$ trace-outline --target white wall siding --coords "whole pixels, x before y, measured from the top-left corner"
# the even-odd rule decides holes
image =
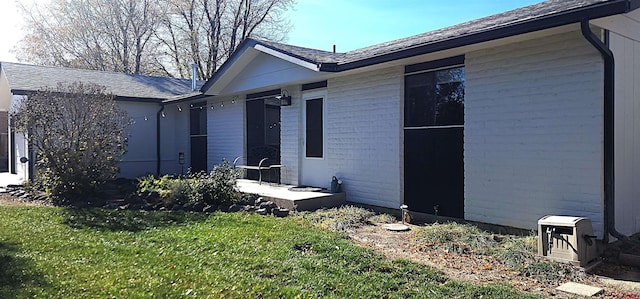
[[[301,99],[300,86],[295,87],[286,87],[292,97],[292,105],[281,107],[281,163],[286,166],[285,170],[281,172],[281,181],[286,184],[299,185],[299,163],[303,153],[301,149],[301,140],[302,136],[301,129]]]
[[[465,140],[465,219],[524,228],[536,228],[538,218],[548,214],[584,216],[591,219],[595,229],[602,237],[603,167],[603,130],[602,126],[603,64],[599,53],[583,39],[579,32],[572,32],[469,53],[466,57]]]
[[[624,234],[630,235],[640,231],[640,185],[638,181],[640,177],[640,90],[639,84],[640,80],[640,42],[612,32],[610,36],[611,49],[614,53],[616,62],[615,103],[615,211],[616,230]],[[640,21],[637,21],[636,28],[640,25]]]
[[[129,127],[130,135],[128,143],[127,152],[122,158],[119,164],[120,170],[119,177],[134,178],[147,174],[155,174],[156,170],[156,128],[155,115],[160,106],[155,103],[147,103],[119,101],[118,106],[126,111],[129,117],[133,118],[133,124]]]
[[[160,140],[161,146],[161,174],[177,174],[186,173],[190,165],[190,142],[189,119],[189,103],[165,105],[163,118],[160,114],[160,122],[161,136]],[[185,164],[181,166],[178,160],[178,156],[181,151],[185,154]],[[155,144],[149,144],[149,154],[156,157],[156,149]],[[154,124],[157,120],[156,113],[152,117]],[[181,109],[177,109],[179,105]]]
[[[328,94],[326,114],[326,150],[331,172],[341,179],[349,201],[394,208],[398,208],[401,202],[400,177],[400,137],[402,133],[401,122],[401,97],[403,70],[400,66],[382,70],[328,80]],[[328,184],[332,177],[327,177]]]
[[[215,108],[208,110],[207,129],[208,162],[208,168],[211,169],[216,165],[221,164],[223,159],[227,159],[231,164],[236,156],[244,156],[245,127],[244,112],[245,101],[243,96],[234,101],[236,102],[231,104],[231,99],[218,99],[209,101],[209,105]],[[219,106],[224,103],[223,107]]]

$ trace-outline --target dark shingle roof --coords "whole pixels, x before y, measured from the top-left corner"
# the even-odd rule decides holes
[[[339,63],[346,63],[365,58],[422,45],[462,36],[491,30],[502,27],[507,27],[514,24],[537,19],[603,2],[607,2],[607,0],[551,0],[478,19],[432,31],[375,45],[347,52],[344,58],[337,61]]]
[[[335,53],[272,42],[260,40],[254,40],[259,44],[312,63],[323,64],[322,71],[339,71],[392,60],[475,43],[578,22],[584,18],[594,18],[627,12],[636,8],[640,5],[640,0],[550,0],[536,4],[478,19],[452,26],[371,46],[343,53]]]
[[[344,53],[335,53],[316,49],[308,48],[286,44],[265,40],[259,39],[255,39],[258,43],[275,50],[278,50],[292,56],[305,60],[309,62],[320,63],[331,63],[342,60],[348,54]]]
[[[58,67],[40,66],[6,62],[0,62],[0,68],[5,72],[11,90],[31,91],[40,90],[47,87],[55,87],[59,83],[69,83],[77,81],[102,85],[106,87],[107,91],[117,96],[135,98],[167,99],[178,95],[191,93],[191,80],[163,77],[148,76],[111,72],[77,69]],[[199,88],[204,82],[198,81]]]

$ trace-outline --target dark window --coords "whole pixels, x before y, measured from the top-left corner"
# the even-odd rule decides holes
[[[463,125],[464,121],[464,67],[448,69],[405,76],[405,127],[411,127],[453,125]]]
[[[323,157],[323,99],[321,98],[306,100],[306,157],[315,157],[319,158]]]

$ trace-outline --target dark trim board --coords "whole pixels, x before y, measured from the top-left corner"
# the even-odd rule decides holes
[[[432,70],[447,67],[459,65],[464,65],[465,56],[463,55],[456,56],[432,61],[415,64],[405,66],[405,74],[416,72]]]
[[[256,93],[248,94],[246,95],[246,99],[248,100],[262,98],[266,97],[277,96],[281,94],[281,89],[272,89],[274,90],[270,90]]]
[[[303,84],[301,90],[304,91],[322,88],[326,88],[327,86],[327,80],[322,81],[316,82],[311,83]]]

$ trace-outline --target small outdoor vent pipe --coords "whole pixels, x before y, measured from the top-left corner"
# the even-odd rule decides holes
[[[164,103],[160,103],[160,108],[157,112],[156,119],[156,134],[157,136],[156,143],[157,148],[156,149],[157,160],[156,171],[158,177],[160,177],[161,173],[161,131],[160,127],[161,123],[161,119],[164,109],[165,105]]]
[[[628,237],[618,232],[615,227],[615,165],[614,152],[615,148],[614,141],[614,125],[615,121],[614,116],[614,105],[615,95],[614,91],[615,73],[615,64],[613,52],[591,31],[590,26],[589,19],[583,19],[581,22],[581,31],[584,38],[588,41],[599,51],[603,58],[604,62],[604,163],[604,234],[603,239],[604,243],[608,243],[609,234],[620,240],[628,240]]]
[[[191,65],[192,75],[192,91],[196,91],[197,89],[197,65],[196,63],[192,63]]]

